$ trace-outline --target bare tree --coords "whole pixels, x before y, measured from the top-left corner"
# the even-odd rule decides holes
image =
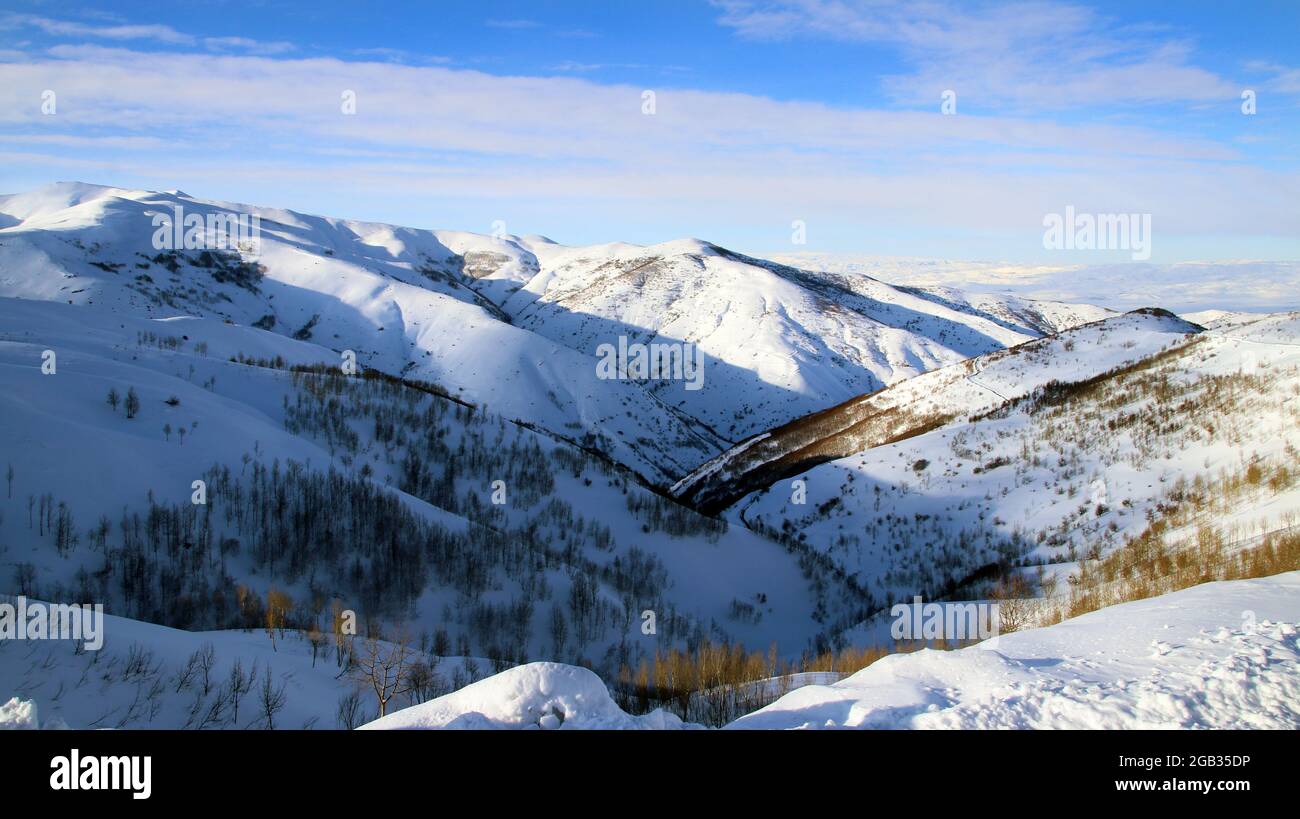
[[[378,716],[384,716],[390,703],[395,696],[404,695],[410,691],[409,668],[413,653],[407,644],[407,639],[404,632],[395,643],[387,643],[373,636],[367,638],[360,653],[354,653],[352,676],[360,683],[371,688],[376,696],[378,704]]]
[[[417,704],[440,696],[446,692],[444,680],[424,659],[418,659],[410,665],[407,674],[410,702]]]
[[[997,604],[998,631],[1002,634],[1012,633],[1027,625],[1034,609],[1033,593],[1027,581],[1020,575],[1015,574],[1000,580],[989,595]]]
[[[263,681],[260,691],[259,703],[261,716],[265,719],[265,728],[272,731],[275,727],[274,722],[275,714],[282,710],[287,700],[286,687],[284,683],[276,688],[272,669],[268,666],[263,676]]]
[[[228,679],[232,709],[232,721],[237,722],[238,718],[238,709],[241,698],[250,691],[255,682],[257,675],[257,668],[255,663],[250,674],[245,674],[241,659],[237,658],[232,667]]]
[[[336,721],[339,727],[346,730],[351,730],[357,727],[362,721],[360,712],[361,704],[361,698],[360,691],[355,688],[339,700],[336,713]]]
[[[212,643],[206,641],[196,653],[199,673],[198,678],[201,684],[203,696],[207,696],[212,691],[212,673],[215,666],[215,649]]]
[[[562,657],[568,634],[568,624],[562,607],[558,601],[552,605],[550,624],[550,633],[554,648],[554,653],[557,660]]]
[[[195,677],[199,670],[199,651],[194,651],[187,659],[174,675],[176,686],[175,691],[178,693],[190,687]]]
[[[208,707],[195,714],[194,729],[203,730],[210,727],[216,727],[221,724],[224,718],[226,704],[230,701],[229,692],[225,685],[217,686],[216,692],[208,704]],[[202,702],[202,697],[198,697],[199,701]]]
[[[265,624],[267,633],[271,641],[273,650],[277,650],[275,641],[277,630],[282,638],[292,606],[292,599],[287,593],[272,587],[267,594],[267,603],[265,611]]]

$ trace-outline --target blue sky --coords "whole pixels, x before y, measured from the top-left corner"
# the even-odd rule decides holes
[[[750,252],[815,251],[1025,261],[1120,261],[1123,251],[1052,251],[1042,247],[1043,217],[1071,206],[1081,213],[1151,213],[1153,261],[1300,258],[1300,3],[1005,3],[873,0],[730,0],[641,3],[549,2],[339,3],[139,2],[102,7],[9,0],[0,11],[0,189],[15,191],[62,179],[163,189],[353,218],[487,232],[500,220],[511,233],[543,233],[568,244],[620,240],[650,243],[692,235]],[[807,245],[791,246],[795,219],[806,225]],[[1240,94],[1255,91],[1257,113],[1243,115]],[[956,92],[956,114],[940,113],[942,93]],[[55,112],[40,109],[45,91],[55,92]],[[355,114],[342,112],[344,93],[355,95]],[[644,92],[654,91],[654,114],[644,113]]]

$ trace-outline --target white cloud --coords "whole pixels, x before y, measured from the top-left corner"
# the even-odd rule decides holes
[[[819,38],[895,46],[912,71],[886,78],[884,87],[903,103],[935,106],[943,90],[951,89],[980,107],[1001,106],[1054,110],[1087,106],[1104,98],[1108,103],[1189,102],[1233,99],[1240,86],[1190,63],[1191,45],[1151,27],[1123,27],[1083,6],[1056,2],[1027,2],[998,5],[924,0],[712,0],[722,13],[718,22],[752,39]]]
[[[1042,215],[1073,204],[1080,212],[1152,212],[1157,239],[1168,232],[1300,236],[1300,176],[1253,166],[1231,144],[1130,126],[1065,124],[1039,119],[839,108],[739,94],[657,87],[657,114],[641,114],[642,88],[561,77],[506,77],[436,66],[207,54],[149,53],[117,48],[66,45],[33,62],[0,64],[0,137],[49,134],[160,138],[167,142],[109,162],[112,175],[159,179],[162,187],[199,187],[205,178],[221,184],[281,182],[280,190],[362,189],[379,195],[501,202],[502,213],[524,200],[630,220],[673,218],[707,232],[721,220],[782,226],[797,218],[883,229],[1006,231],[1021,235],[1027,247],[1040,246]],[[25,151],[23,143],[9,146],[14,167],[52,167],[104,159],[94,147],[64,143],[60,151]],[[39,113],[42,89],[58,91],[59,114],[50,118]],[[342,115],[339,102],[344,89],[357,92],[356,115]]]
[[[1245,67],[1256,76],[1263,75],[1264,85],[1268,89],[1281,93],[1291,95],[1300,94],[1300,68],[1296,68],[1262,61],[1252,61]]]
[[[35,29],[57,38],[83,38],[119,41],[151,41],[176,46],[188,46],[201,45],[210,50],[222,52],[234,51],[263,55],[284,54],[294,49],[293,44],[281,41],[261,41],[245,37],[232,36],[216,37],[196,37],[163,24],[123,24],[115,22],[103,24],[91,24],[23,14],[10,14],[0,19],[0,30]]]
[[[247,37],[207,37],[203,39],[203,46],[215,51],[243,51],[251,54],[268,55],[284,54],[295,49],[293,44],[281,41],[258,41]]]
[[[169,26],[157,24],[139,25],[114,24],[106,25],[93,25],[52,19],[33,15],[11,14],[0,20],[0,27],[12,29],[22,27],[36,28],[50,35],[65,37],[86,37],[115,40],[149,40],[178,45],[192,45],[195,41],[195,37],[180,32]]]

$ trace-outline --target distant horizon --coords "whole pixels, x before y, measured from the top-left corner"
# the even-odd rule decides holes
[[[1191,260],[1168,262],[1104,258],[1097,252],[1060,254],[1052,261],[1019,262],[1007,259],[968,259],[793,248],[761,250],[726,245],[705,235],[674,237],[646,244],[615,238],[589,244],[573,244],[537,232],[506,232],[501,235],[526,240],[539,238],[562,247],[596,247],[612,244],[658,247],[683,242],[707,243],[756,258],[839,274],[860,274],[902,287],[947,287],[970,293],[1012,295],[1037,300],[1092,304],[1119,311],[1148,307],[1162,307],[1183,314],[1213,311],[1259,313],[1300,310],[1300,262],[1289,260]],[[67,185],[182,196],[197,201],[223,203],[253,208],[284,209],[274,203],[209,198],[182,188],[142,189],[73,180],[62,180],[4,196],[20,195]],[[377,222],[407,229],[459,232],[491,236],[489,232],[448,227]],[[288,209],[301,215],[374,223],[337,214]]]
[[[914,253],[891,253],[869,250],[838,250],[801,246],[753,248],[717,241],[706,231],[636,241],[616,236],[589,242],[573,242],[558,238],[553,232],[526,230],[508,231],[508,235],[520,237],[542,237],[559,245],[573,247],[592,246],[620,242],[648,247],[684,240],[699,240],[754,257],[775,260],[781,257],[825,257],[847,262],[889,260],[932,263],[937,262],[995,266],[1004,265],[1040,268],[1045,272],[1092,267],[1206,265],[1277,264],[1300,263],[1300,251],[1290,258],[1246,257],[1213,258],[1197,257],[1163,260],[1131,260],[1126,250],[1058,252],[1047,258],[1023,260],[1010,257],[984,256],[926,255]],[[70,178],[48,180],[23,189],[0,191],[0,196],[13,196],[60,184],[71,184],[162,193],[176,192],[198,200],[231,202],[255,207],[284,209],[307,215],[383,224],[412,229],[461,231],[489,235],[492,226],[423,225],[359,217],[347,214],[283,206],[276,202],[208,196],[182,186],[162,187],[136,187]],[[1282,309],[1300,309],[1300,300],[1296,308],[1288,307]]]

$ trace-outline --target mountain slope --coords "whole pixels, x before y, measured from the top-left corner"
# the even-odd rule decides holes
[[[22,221],[0,231],[0,295],[30,299],[60,300],[122,315],[146,317],[207,316],[355,352],[360,365],[441,384],[449,393],[596,448],[659,484],[718,450],[717,438],[665,409],[636,383],[598,378],[594,358],[509,324],[498,309],[468,285],[474,281],[459,271],[472,247],[514,246],[492,237],[450,234],[445,245],[438,233],[301,215],[293,212],[198,200],[179,194],[160,194],[67,184],[0,199],[0,210]],[[152,244],[154,214],[172,214],[178,206],[187,214],[250,213],[261,217],[261,243],[256,257],[244,252],[156,251]]]
[[[597,450],[663,488],[741,438],[907,377],[1106,314],[1100,308],[892,287],[868,278],[796,270],[687,239],[646,248],[622,243],[570,249],[542,237],[495,236],[415,229],[300,214],[292,211],[199,199],[178,191],[158,193],[61,182],[35,191],[0,198],[0,296],[69,302],[136,317],[206,316],[356,353],[360,365],[439,384],[451,394]],[[598,369],[600,346],[621,341],[695,345],[703,363],[702,390],[679,379],[612,379]],[[259,245],[225,251],[156,249],[154,218],[178,213],[188,217],[255,216],[261,220]]]
[[[1013,400],[980,402],[930,430],[800,471],[804,494],[796,496],[790,482],[779,481],[738,501],[730,516],[762,531],[783,534],[820,553],[885,602],[923,591],[930,596],[949,593],[992,568],[1043,564],[1050,575],[1069,575],[1083,557],[1099,557],[1145,536],[1168,551],[1174,542],[1243,544],[1261,533],[1293,526],[1300,507],[1295,464],[1300,441],[1300,316],[1279,313],[1230,330],[1186,334],[1176,318],[1131,315],[1084,327],[1032,346],[1051,354],[1038,359],[1013,350],[988,363],[976,380],[1001,391],[1018,381],[1026,392]],[[1074,342],[1075,366],[1053,346]]]
[[[261,599],[274,587],[294,598],[292,618],[306,628],[334,598],[382,623],[409,622],[465,641],[477,655],[518,660],[562,656],[604,664],[623,652],[637,656],[701,633],[800,652],[850,600],[834,580],[816,582],[784,548],[750,531],[700,517],[641,486],[627,472],[558,439],[405,383],[337,374],[333,350],[213,319],[123,319],[83,306],[0,298],[0,468],[14,470],[0,503],[0,593],[106,602],[110,613],[187,628],[256,627],[256,614],[237,604],[243,586]],[[111,391],[140,400],[133,418],[106,399]],[[656,612],[657,633],[641,634],[640,614]],[[205,482],[206,504],[193,503],[194,481]],[[56,370],[45,375],[46,350]]]
[[[1096,308],[983,297],[970,300],[953,291],[901,290],[866,277],[843,277],[792,268],[741,255],[695,239],[645,247],[620,245],[570,251],[542,258],[541,271],[501,305],[516,323],[575,349],[591,351],[622,336],[645,344],[686,342],[697,346],[706,364],[703,388],[694,392],[668,380],[651,386],[663,401],[733,441],[844,400],[969,357],[1018,344],[1054,330],[1106,315]]]
[[[673,496],[707,513],[717,513],[748,493],[823,462],[922,433],[959,416],[984,412],[1055,380],[1079,380],[1152,354],[1200,328],[1163,312],[1137,312],[1077,327],[1046,338],[962,361],[799,419],[744,441],[691,472],[672,487]]]

